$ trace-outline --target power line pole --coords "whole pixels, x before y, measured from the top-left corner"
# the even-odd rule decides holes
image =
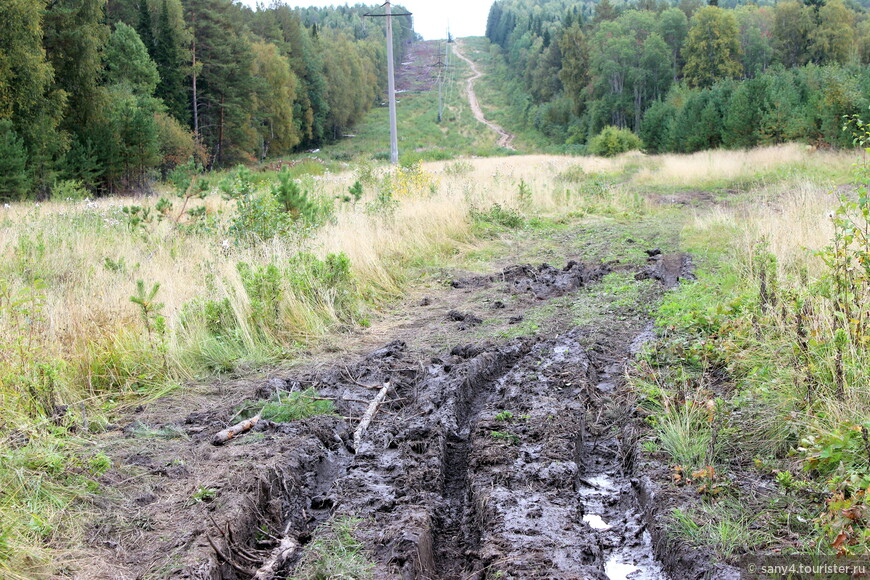
[[[433,65],[437,68],[438,96],[438,113],[437,122],[440,124],[443,118],[443,102],[442,91],[445,69],[445,65],[442,59],[440,49],[438,50],[438,61]]]
[[[395,92],[392,20],[391,2],[387,1],[383,6],[385,9],[385,14],[366,14],[367,17],[386,17],[386,34],[388,69],[388,100],[390,123],[390,158],[393,165],[398,164],[398,149],[396,107]],[[394,14],[396,16],[411,16],[410,12]]]

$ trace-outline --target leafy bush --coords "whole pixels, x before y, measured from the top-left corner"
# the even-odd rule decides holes
[[[291,215],[286,212],[273,195],[255,194],[246,194],[236,199],[236,212],[232,219],[228,232],[234,239],[238,243],[254,242],[271,239],[288,231],[292,223]]]
[[[76,179],[69,179],[67,180],[58,180],[53,183],[51,187],[51,199],[55,201],[77,201],[85,199],[89,194],[83,182]]]
[[[519,213],[512,209],[502,207],[499,203],[495,203],[487,210],[479,210],[473,207],[470,210],[470,214],[475,226],[479,228],[496,227],[501,227],[511,229],[516,229],[521,227],[525,224],[525,220]]]
[[[593,155],[608,157],[614,156],[624,152],[641,149],[643,146],[642,140],[628,129],[622,129],[612,126],[607,126],[597,135],[590,140],[588,146],[588,152]]]

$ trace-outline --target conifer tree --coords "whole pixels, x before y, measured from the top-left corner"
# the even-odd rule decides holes
[[[153,56],[155,48],[155,44],[151,14],[147,0],[139,0],[138,5],[139,9],[138,24],[135,28],[143,44],[148,52],[149,56]]]
[[[162,100],[169,113],[178,120],[182,122],[187,122],[190,116],[180,38],[176,27],[173,23],[170,13],[169,0],[162,0],[156,35],[153,60],[157,66],[160,78],[155,95]],[[177,4],[178,0],[171,0]]]

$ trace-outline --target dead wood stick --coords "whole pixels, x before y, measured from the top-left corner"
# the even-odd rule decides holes
[[[386,397],[390,384],[389,382],[385,382],[378,393],[371,402],[360,421],[358,426],[354,433],[354,451],[358,450],[363,434],[368,427],[379,407]]]
[[[271,552],[269,557],[253,576],[253,580],[273,580],[277,573],[284,563],[294,555],[300,546],[296,540],[288,536],[284,536],[280,541],[277,547]]]
[[[253,574],[253,571],[245,568],[239,565],[230,558],[228,557],[219,549],[211,538],[210,535],[206,534],[206,537],[209,543],[217,555],[219,559],[225,562],[237,571],[241,573],[249,576]]]
[[[348,402],[353,402],[369,404],[371,402],[369,401],[360,399],[344,397],[340,400]]]
[[[246,420],[240,422],[219,432],[213,437],[212,442],[213,445],[221,445],[235,437],[249,430],[260,421],[261,416],[258,412],[258,414]]]
[[[375,385],[367,385],[360,382],[351,375],[349,370],[345,365],[344,370],[345,370],[344,377],[346,378],[358,386],[368,389],[372,390],[381,388]]]

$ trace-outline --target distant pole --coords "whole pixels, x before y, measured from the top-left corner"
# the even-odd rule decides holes
[[[438,119],[438,123],[441,123],[443,118],[443,101],[442,96],[443,74],[439,72],[439,102]]]
[[[443,102],[442,91],[445,69],[445,65],[441,58],[440,49],[439,50],[438,62],[434,65],[438,70],[437,74],[438,90],[438,114],[437,121],[440,125],[443,119]]]
[[[389,1],[385,3],[386,23],[386,35],[388,66],[388,91],[390,126],[391,152],[391,163],[394,165],[398,164],[397,120],[396,111],[393,45],[392,24],[391,5]]]
[[[447,35],[447,40],[445,44],[445,66],[449,66],[449,62],[450,46],[451,38],[450,33],[449,26],[448,24]]]
[[[383,5],[385,9],[385,14],[367,14],[364,16],[373,17],[386,17],[386,36],[388,67],[388,99],[390,123],[390,158],[393,165],[398,164],[398,150],[397,127],[394,70],[392,23],[391,3],[388,1]],[[412,13],[402,13],[396,15],[410,16]]]

